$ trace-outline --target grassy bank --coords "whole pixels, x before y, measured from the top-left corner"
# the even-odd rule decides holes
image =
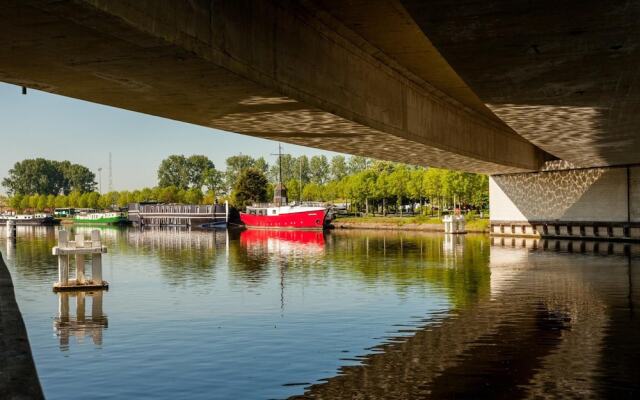
[[[365,217],[341,217],[332,222],[336,228],[351,229],[357,228],[374,229],[422,230],[429,231],[443,231],[444,227],[441,218],[425,216],[394,217],[371,216]],[[466,230],[470,232],[489,232],[489,219],[472,218],[466,221]]]

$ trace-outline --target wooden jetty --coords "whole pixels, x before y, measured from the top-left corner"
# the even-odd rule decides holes
[[[53,286],[53,291],[108,289],[108,283],[102,279],[102,254],[107,252],[107,247],[102,245],[99,230],[93,230],[91,233],[91,240],[86,241],[83,234],[76,234],[74,242],[69,240],[69,233],[65,230],[60,230],[58,238],[58,245],[52,249],[52,253],[58,257],[59,280]],[[85,274],[85,256],[91,256],[91,276],[89,279]],[[70,279],[70,262],[73,255],[75,259],[76,271],[76,275],[75,279]]]
[[[175,226],[198,227],[226,227],[229,217],[229,212],[228,201],[224,204],[202,205],[160,204],[130,204],[128,210],[128,218],[133,224],[141,226]]]

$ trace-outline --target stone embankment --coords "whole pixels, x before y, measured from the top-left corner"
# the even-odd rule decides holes
[[[0,398],[9,400],[40,399],[44,398],[32,355],[24,322],[15,298],[13,283],[8,269],[0,254]]]

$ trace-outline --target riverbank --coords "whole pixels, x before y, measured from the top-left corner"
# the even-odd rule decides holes
[[[24,322],[16,301],[12,279],[7,267],[0,254],[0,399],[40,399],[44,398],[32,355]]]
[[[335,229],[364,229],[387,230],[422,231],[429,232],[444,232],[444,225],[441,219],[422,216],[402,217],[383,217],[377,216],[375,217],[347,217],[335,219],[332,223]],[[474,219],[466,222],[466,231],[472,233],[489,233],[490,227],[489,219]]]

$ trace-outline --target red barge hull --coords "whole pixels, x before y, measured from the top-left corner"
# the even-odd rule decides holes
[[[270,229],[290,229],[313,230],[322,230],[325,226],[326,210],[319,210],[317,211],[306,211],[294,212],[277,215],[257,215],[244,213],[240,213],[240,218],[247,228]]]

